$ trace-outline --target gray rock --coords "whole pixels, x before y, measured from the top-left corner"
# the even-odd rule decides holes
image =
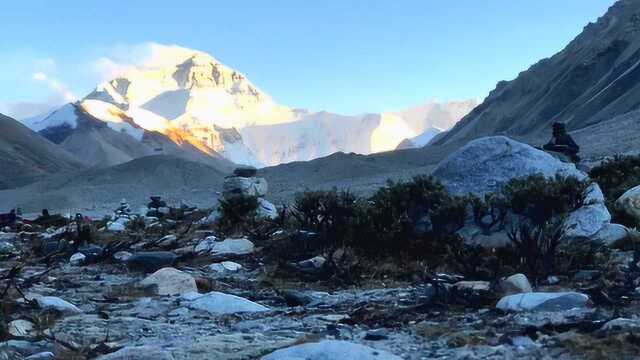
[[[41,352],[29,356],[24,359],[25,360],[53,360],[55,359],[55,355],[51,352]]]
[[[584,205],[603,204],[605,203],[605,198],[603,193],[599,185],[595,183],[590,184],[588,188],[585,190],[584,195],[583,201]]]
[[[503,295],[508,295],[522,293],[532,292],[532,288],[528,279],[525,274],[514,274],[500,281],[500,287],[502,291]]]
[[[197,288],[195,280],[190,274],[168,267],[159,270],[142,280],[140,284],[143,286],[153,286],[156,295],[177,295],[192,292],[197,292]]]
[[[629,234],[629,229],[622,225],[609,223],[604,226],[594,235],[591,238],[593,241],[600,242],[608,246],[615,246],[623,241],[628,238]]]
[[[376,349],[366,346],[345,341],[331,340],[324,340],[316,343],[306,343],[279,350],[263,357],[262,360],[327,360],[331,359],[352,360],[400,360],[402,358],[385,351]]]
[[[225,274],[231,272],[236,272],[242,269],[242,265],[239,264],[234,262],[228,261],[221,261],[223,262],[211,264],[207,268],[210,270],[219,274]]]
[[[0,255],[8,255],[16,253],[17,249],[16,248],[12,243],[8,241],[0,240]]]
[[[54,310],[66,315],[75,315],[80,314],[83,312],[74,305],[60,298],[53,296],[46,296],[34,295],[32,296],[26,296],[31,300],[35,300],[39,307],[43,310]]]
[[[155,346],[128,346],[130,347],[125,347],[113,353],[98,357],[99,360],[175,360],[171,353]]]
[[[574,165],[562,162],[545,152],[503,136],[481,138],[470,142],[462,148],[451,154],[436,167],[432,174],[439,179],[449,192],[456,195],[464,195],[470,193],[480,196],[490,192],[497,192],[511,179],[524,177],[535,174],[541,174],[547,177],[552,177],[558,174],[565,177],[572,176],[582,179],[588,177],[584,173],[576,169]]]
[[[640,328],[640,319],[618,318],[611,320],[604,324],[600,331],[607,334],[614,333],[626,333],[637,332]]]
[[[303,260],[299,262],[294,264],[295,268],[303,272],[310,273],[317,273],[323,270],[323,268],[326,262],[326,258],[322,256],[317,256],[310,259]]]
[[[165,251],[157,251],[153,252],[140,252],[134,254],[124,261],[129,269],[147,272],[154,272],[162,268],[173,266],[177,259],[177,255],[171,252]]]
[[[496,308],[505,311],[512,311],[516,312],[529,311],[563,311],[578,308],[582,308],[586,307],[589,301],[589,297],[584,294],[573,292],[543,293],[541,292],[532,292],[505,296],[497,303]]]
[[[8,324],[8,331],[10,335],[17,337],[29,337],[34,334],[35,326],[31,321],[25,320],[20,319],[12,321]]]
[[[78,252],[82,254],[86,257],[86,262],[88,263],[92,263],[98,260],[102,255],[104,251],[103,247],[102,247],[98,245],[92,245],[89,245],[78,248]]]
[[[267,307],[238,296],[226,294],[218,292],[210,292],[210,293],[197,297],[187,305],[188,308],[198,310],[202,310],[217,315],[250,312],[262,312],[270,310]]]
[[[631,189],[630,189],[617,199],[615,203],[616,208],[623,211],[628,215],[640,223],[640,185],[639,185]]]
[[[118,261],[125,262],[132,256],[132,254],[126,251],[119,251],[114,254],[113,253],[113,258]]]
[[[210,251],[211,255],[218,257],[246,255],[254,252],[254,244],[249,240],[245,238],[230,238],[220,242],[215,242],[212,247]]]
[[[597,204],[587,205],[582,207],[573,212],[564,220],[563,227],[563,238],[570,241],[584,239],[591,239],[596,237],[597,233],[610,223],[611,219],[611,215],[606,207],[603,203],[595,203]]]

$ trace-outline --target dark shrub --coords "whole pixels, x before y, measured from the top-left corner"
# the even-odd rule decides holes
[[[628,190],[636,186],[640,185],[640,156],[617,156],[612,159],[604,161],[602,164],[593,168],[590,172],[590,177],[599,184],[605,196],[608,207],[613,217],[613,221],[630,227],[638,225],[635,220],[624,213],[616,209],[614,205],[616,200]]]
[[[243,231],[244,228],[255,222],[256,212],[258,205],[257,197],[247,196],[235,196],[228,199],[219,199],[220,204],[218,209],[220,216],[217,222],[218,229],[222,232],[229,235]]]

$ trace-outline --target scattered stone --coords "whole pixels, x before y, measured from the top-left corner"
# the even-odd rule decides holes
[[[500,281],[500,286],[503,295],[509,295],[521,293],[525,293],[532,292],[532,288],[525,274],[514,274]]]
[[[210,253],[213,249],[216,243],[219,242],[218,238],[214,236],[209,236],[202,240],[195,246],[194,251],[195,253],[200,254]]]
[[[505,311],[512,311],[516,312],[529,311],[563,311],[575,308],[581,308],[586,307],[589,301],[589,297],[584,294],[573,292],[543,293],[541,292],[532,292],[505,296],[497,303],[496,308]]]
[[[84,254],[80,253],[74,253],[70,258],[70,264],[74,266],[79,266],[83,265],[86,259],[86,257]]]
[[[616,333],[629,333],[636,332],[640,330],[640,319],[618,318],[611,320],[604,324],[600,331],[607,334]]]
[[[625,212],[629,216],[636,220],[636,222],[640,222],[640,185],[630,189],[617,199],[615,203],[616,208]]]
[[[222,261],[224,262],[216,263],[212,264],[208,266],[208,269],[217,273],[224,274],[230,272],[236,272],[242,269],[242,265],[239,264],[231,261]]]
[[[32,322],[25,320],[20,319],[12,321],[8,325],[8,330],[9,334],[15,337],[29,337],[33,334],[35,325]]]
[[[387,329],[382,328],[380,329],[372,330],[367,332],[364,338],[364,340],[373,341],[379,341],[388,339],[388,333]]]
[[[187,305],[188,308],[198,310],[202,310],[214,314],[230,314],[248,312],[259,312],[270,311],[267,307],[238,296],[226,294],[218,292],[210,292],[210,293],[200,296]]]
[[[560,282],[560,278],[557,276],[548,276],[546,280],[547,284],[551,285],[555,285],[559,283]]]
[[[135,347],[131,346],[129,347],[125,347],[113,353],[101,356],[96,359],[100,360],[175,360],[171,353],[155,346],[139,346]]]
[[[142,286],[155,286],[154,289],[156,295],[177,295],[190,292],[197,292],[197,288],[195,280],[192,276],[184,272],[169,267],[161,269],[150,275],[140,282]]]
[[[296,359],[313,360],[341,359],[342,360],[401,360],[402,358],[385,351],[371,348],[366,346],[345,341],[333,340],[324,340],[319,342],[302,344],[279,350],[263,357],[262,360],[292,360]]]
[[[109,222],[106,229],[109,231],[116,232],[123,232],[126,230],[125,225],[119,222]]]
[[[0,255],[6,255],[15,254],[17,250],[15,246],[13,244],[8,241],[0,240]]]
[[[171,252],[165,251],[157,251],[153,252],[140,252],[132,255],[124,261],[131,270],[137,270],[147,272],[154,272],[162,268],[173,266],[177,259],[177,255]]]
[[[63,314],[68,315],[75,315],[80,314],[83,312],[74,305],[64,300],[54,296],[45,296],[35,295],[30,297],[26,296],[31,300],[35,300],[39,307],[43,310],[54,310]]]
[[[88,246],[79,247],[78,252],[82,254],[86,257],[86,263],[92,263],[98,260],[102,255],[104,251],[104,250],[101,246],[95,245],[86,245]]]
[[[322,271],[324,266],[326,262],[326,258],[322,256],[317,256],[310,259],[304,260],[297,263],[293,264],[294,267],[299,270],[306,273],[318,273]]]
[[[220,242],[215,242],[210,252],[212,256],[213,255],[219,257],[230,256],[234,256],[245,255],[253,253],[254,249],[254,244],[249,240],[245,238],[230,238]]]
[[[486,281],[459,281],[452,285],[457,291],[462,292],[489,292],[491,288],[490,286],[490,282]]]
[[[53,360],[55,359],[55,355],[51,352],[39,352],[41,353],[34,354],[27,357],[23,360]]]
[[[119,251],[114,254],[113,253],[113,258],[118,261],[122,262],[126,262],[132,255],[132,254],[126,251]]]
[[[159,240],[156,244],[157,246],[165,248],[165,247],[169,247],[174,246],[177,244],[177,236],[172,234],[173,235],[169,235],[165,236]]]

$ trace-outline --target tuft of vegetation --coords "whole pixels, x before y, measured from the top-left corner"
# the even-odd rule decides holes
[[[255,222],[258,205],[258,201],[256,197],[239,195],[226,199],[219,199],[220,204],[218,210],[220,215],[216,225],[222,233],[230,235],[242,232],[251,224]]]

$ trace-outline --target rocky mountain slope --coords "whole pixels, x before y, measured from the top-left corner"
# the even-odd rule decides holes
[[[43,138],[15,120],[0,114],[0,189],[10,188],[23,185],[53,174],[73,171],[84,168],[82,164],[72,155],[56,145]]]
[[[466,116],[447,134],[438,140],[435,144],[462,144],[472,139],[489,135],[507,135],[530,142],[541,142],[549,134],[551,124],[556,121],[565,122],[569,130],[573,131],[604,122],[639,108],[640,104],[640,10],[640,2],[633,0],[622,0],[615,3],[603,17],[585,27],[582,33],[563,50],[550,58],[542,60],[518,76],[515,80],[500,82],[483,103]]]

